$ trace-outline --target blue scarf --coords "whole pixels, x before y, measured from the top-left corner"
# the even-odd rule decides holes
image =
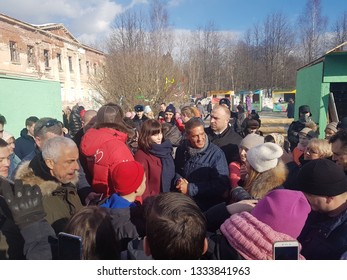
[[[174,161],[172,156],[172,152],[173,148],[171,142],[167,140],[160,144],[152,144],[151,146],[151,150],[149,150],[149,153],[161,159],[162,167],[161,184],[162,192],[169,192],[171,188],[172,184],[172,179],[174,178],[175,174],[175,168]]]

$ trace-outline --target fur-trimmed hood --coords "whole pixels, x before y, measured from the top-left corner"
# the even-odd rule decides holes
[[[282,160],[279,160],[277,166],[271,169],[261,173],[253,171],[258,174],[252,182],[246,182],[245,189],[249,192],[252,197],[256,199],[260,199],[264,197],[267,193],[273,189],[283,185],[286,179],[288,174],[288,170]]]
[[[52,192],[56,190],[63,185],[60,182],[52,180],[45,180],[35,175],[33,169],[29,167],[30,161],[26,161],[20,165],[16,173],[15,178],[23,181],[23,184],[28,184],[32,186],[37,184],[40,188],[43,196],[48,196],[52,195]],[[74,185],[76,185],[78,180],[78,176],[76,176],[76,181],[72,182],[70,182]]]

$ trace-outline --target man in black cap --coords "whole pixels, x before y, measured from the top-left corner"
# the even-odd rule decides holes
[[[142,105],[136,105],[134,108],[136,114],[134,118],[133,117],[133,121],[135,125],[137,130],[140,131],[141,127],[143,122],[148,119],[148,117],[144,115],[144,106]]]
[[[230,111],[230,104],[231,106],[230,100],[226,98],[222,98],[221,100],[220,98],[219,105],[223,105],[226,106]]]
[[[333,260],[337,260],[347,253],[347,178],[343,171],[332,161],[328,159],[317,159],[309,162],[302,167],[298,176],[299,188],[305,195],[311,206],[312,210],[298,239],[302,246],[301,254],[307,259]]]
[[[297,121],[293,121],[290,125],[287,132],[288,140],[290,144],[290,149],[292,152],[297,145],[298,145],[299,141],[299,137],[298,133],[304,128],[305,128],[307,123],[312,122],[311,118],[312,114],[308,105],[303,105],[299,107],[299,118]]]
[[[165,122],[170,123],[173,125],[177,124],[176,123],[175,120],[176,110],[174,106],[172,105],[174,104],[170,104],[166,107],[165,112],[165,117],[164,115]]]
[[[165,114],[164,121],[162,124],[163,128],[163,138],[166,140],[170,140],[171,144],[175,147],[174,150],[179,145],[180,145],[182,138],[182,134],[178,127],[178,122],[177,124],[175,116],[176,114],[176,109],[173,104],[169,104],[166,108],[165,110]]]

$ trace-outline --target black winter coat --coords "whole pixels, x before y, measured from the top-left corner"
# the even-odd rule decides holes
[[[71,137],[75,137],[74,136],[82,126],[82,120],[80,115],[82,108],[83,107],[79,106],[75,105],[72,109],[71,113],[69,117],[69,135],[70,133]]]
[[[211,142],[220,148],[221,148],[225,155],[228,165],[232,162],[238,160],[239,156],[238,146],[242,140],[242,138],[239,134],[234,131],[233,130],[231,126],[228,126],[226,130],[222,133],[218,135],[214,133],[212,129],[210,127],[206,128],[205,129],[205,133],[206,133],[208,137],[210,142]]]
[[[293,151],[296,146],[297,146],[299,142],[299,138],[298,133],[299,132],[304,128],[305,128],[305,123],[302,122],[298,120],[299,121],[293,121],[290,125],[288,129],[287,134],[288,140],[290,144],[290,150]]]
[[[34,138],[28,135],[28,130],[25,128],[21,130],[20,137],[15,140],[15,149],[14,151],[15,153],[21,160],[26,156],[32,152],[35,148],[35,142]]]

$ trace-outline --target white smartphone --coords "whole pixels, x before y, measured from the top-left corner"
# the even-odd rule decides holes
[[[61,260],[81,260],[82,258],[82,238],[79,236],[74,235],[63,232],[60,232],[58,235],[59,258]]]
[[[273,247],[273,259],[276,260],[298,260],[299,258],[299,245],[298,241],[294,240],[292,241],[286,241],[274,242]]]

